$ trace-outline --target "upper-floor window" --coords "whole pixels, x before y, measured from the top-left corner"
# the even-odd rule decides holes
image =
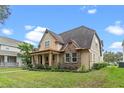
[[[45,41],[45,48],[48,48],[50,45],[50,41]]]

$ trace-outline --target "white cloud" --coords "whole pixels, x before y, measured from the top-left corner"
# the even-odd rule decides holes
[[[90,6],[91,5],[87,6],[89,5],[85,5],[80,8],[83,12],[90,14],[96,14],[97,10],[97,6],[94,5]]]
[[[32,41],[28,40],[24,40],[24,42],[29,43],[35,46],[37,44]]]
[[[113,34],[118,35],[123,35],[124,33],[124,27],[121,23],[121,21],[117,21],[112,25],[108,26],[105,30],[106,31]]]
[[[8,35],[12,35],[13,34],[13,30],[5,28],[1,30],[3,34]]]
[[[116,25],[121,24],[121,21],[116,21],[115,23]]]
[[[46,28],[38,26],[33,30],[36,32],[45,32],[46,30]]]
[[[95,9],[89,9],[88,12],[90,14],[94,14],[98,11]]]
[[[39,26],[37,27],[32,31],[28,32],[26,35],[26,39],[27,39],[31,41],[39,42],[41,39],[43,35],[46,30],[47,29]]]
[[[27,25],[23,26],[25,27],[25,30],[31,30],[36,26]]]
[[[122,49],[122,42],[113,42],[110,46],[109,48],[116,49]]]

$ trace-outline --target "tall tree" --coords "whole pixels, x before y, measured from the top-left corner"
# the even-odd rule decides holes
[[[104,57],[103,58],[105,62],[115,62],[115,57],[114,52],[110,52],[112,51],[108,52],[107,51],[104,53]]]
[[[31,57],[30,53],[31,53],[33,49],[33,45],[32,45],[28,43],[22,42],[24,43],[20,43],[18,46],[18,47],[21,51],[19,55],[21,58],[23,63],[28,66],[31,64]]]
[[[123,57],[122,53],[120,52],[115,53],[110,51],[111,52],[106,51],[104,54],[103,60],[107,62],[117,62],[122,61],[122,57]]]
[[[7,20],[8,16],[12,13],[10,13],[10,9],[9,6],[4,5],[0,5],[0,23],[3,24],[6,18]]]
[[[123,53],[121,52],[117,52],[115,55],[117,62],[124,60],[123,59]]]

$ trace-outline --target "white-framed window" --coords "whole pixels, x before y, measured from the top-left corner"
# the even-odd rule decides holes
[[[72,53],[72,62],[77,62],[77,53]]]
[[[66,53],[66,62],[69,62],[67,63],[71,62],[71,54],[70,53]]]
[[[45,42],[45,48],[49,48],[50,44],[50,41],[48,40],[46,41]]]
[[[65,62],[68,63],[76,63],[78,59],[77,54],[78,53],[66,53],[65,56]]]

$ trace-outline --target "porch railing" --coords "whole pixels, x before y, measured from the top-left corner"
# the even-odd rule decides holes
[[[0,62],[0,66],[3,67],[14,67],[18,66],[18,64],[14,62],[10,62],[4,63],[6,62]]]

